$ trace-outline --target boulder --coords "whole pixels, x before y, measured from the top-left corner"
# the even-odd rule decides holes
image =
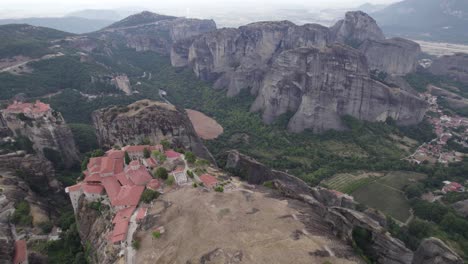
[[[435,238],[428,238],[423,241],[420,245],[415,254],[412,264],[460,264],[464,263],[462,259],[450,248],[443,242],[439,239]]]

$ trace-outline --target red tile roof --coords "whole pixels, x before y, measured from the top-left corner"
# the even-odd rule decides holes
[[[110,200],[112,205],[116,205],[115,204],[119,195],[120,189],[121,191],[121,186],[118,181],[116,177],[106,177],[102,179],[102,183]]]
[[[116,174],[120,173],[124,171],[124,160],[122,159],[115,159],[114,170],[114,174]]]
[[[15,102],[7,107],[6,111],[12,113],[41,113],[46,112],[50,110],[50,105],[37,101],[34,103],[24,103],[15,101]]]
[[[217,183],[218,182],[216,178],[208,174],[205,174],[199,177],[202,182],[203,182],[205,186],[209,188],[214,187]]]
[[[112,222],[113,224],[118,223],[122,221],[126,221],[128,222],[131,217],[133,213],[136,208],[134,205],[133,207],[129,207],[124,209],[119,210],[115,216]]]
[[[122,149],[130,153],[139,152],[143,152],[145,148],[149,150],[149,151],[158,150],[162,150],[162,146],[160,145],[153,146],[147,145],[138,145],[134,146],[127,146]]]
[[[125,240],[126,236],[128,231],[129,223],[128,221],[123,221],[116,223],[112,233],[112,235],[111,239],[112,243],[116,243]]]
[[[87,166],[88,169],[95,166],[99,166],[101,165],[101,161],[102,157],[93,157],[92,159],[91,157]]]
[[[144,186],[131,186],[125,185],[127,186],[122,186],[119,193],[118,192],[117,198],[112,204],[116,206],[137,206],[140,200],[142,194],[145,188]]]
[[[157,179],[153,179],[147,184],[147,188],[152,189],[150,190],[155,190],[155,191],[159,189],[161,186],[161,182]]]
[[[101,163],[101,167],[100,171],[102,174],[106,174],[111,173],[114,171],[114,159],[107,157],[103,157]]]
[[[123,185],[134,185],[134,183],[128,179],[124,172],[117,174],[115,176],[122,186]]]
[[[66,190],[69,192],[74,192],[82,190],[81,189],[81,185],[83,184],[79,183],[77,184],[72,186],[66,187]]]
[[[137,218],[137,220],[141,220],[144,219],[147,213],[147,208],[142,208],[144,207],[140,208],[139,209],[137,212],[136,220]]]
[[[26,241],[24,240],[17,240],[15,243],[15,252],[13,264],[18,264],[26,261],[27,259],[27,248]]]
[[[165,151],[165,154],[167,158],[172,159],[178,158],[182,155],[180,153],[176,152],[173,150],[169,150]]]
[[[84,193],[95,194],[102,194],[104,189],[102,185],[98,184],[83,184],[82,187]]]
[[[150,181],[152,180],[152,177],[148,171],[145,167],[140,165],[140,167],[136,170],[130,167],[127,167],[125,174],[126,174],[127,178],[131,180],[134,184],[139,185],[145,185]]]
[[[101,177],[99,173],[94,173],[90,175],[86,176],[84,180],[86,182],[101,182]]]
[[[156,160],[155,160],[152,158],[149,158],[145,159],[146,165],[147,163],[147,166],[155,168],[153,167],[157,167],[158,164],[157,164]]]
[[[125,152],[121,150],[118,150],[112,149],[108,151],[107,150],[106,155],[109,157],[115,159],[124,159]]]

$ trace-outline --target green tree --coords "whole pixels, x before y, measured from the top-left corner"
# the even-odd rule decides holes
[[[155,199],[157,199],[160,195],[160,193],[159,192],[148,189],[145,189],[141,197],[141,201],[145,203],[149,203]]]
[[[126,150],[124,155],[125,163],[128,165],[131,161],[130,157],[127,151]]]
[[[150,158],[151,154],[151,152],[146,148],[144,148],[143,153],[145,159]]]
[[[404,190],[406,195],[408,199],[417,198],[418,198],[423,194],[424,190],[422,185],[420,184],[409,184]]]
[[[408,227],[409,234],[410,234],[420,239],[422,239],[428,237],[431,233],[431,225],[427,222],[416,218],[412,221],[411,222]]]
[[[196,162],[197,157],[196,156],[193,152],[188,151],[186,152],[185,153],[185,158],[187,161],[188,162],[192,164]]]
[[[164,180],[168,179],[168,172],[164,167],[160,167],[156,170],[155,175],[156,177]]]
[[[152,232],[152,235],[153,239],[158,239],[162,236],[161,235],[160,231],[156,231]]]
[[[98,148],[98,143],[94,128],[93,126],[85,124],[73,123],[75,124],[69,124],[69,126],[73,134],[73,137],[78,148],[81,153],[86,153],[93,150]]]
[[[160,144],[162,145],[164,150],[166,150],[170,149],[171,145],[171,143],[167,140],[161,140]]]

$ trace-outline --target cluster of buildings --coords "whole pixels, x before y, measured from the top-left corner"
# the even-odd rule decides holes
[[[15,101],[4,110],[4,113],[11,114],[20,114],[20,113],[36,118],[50,111],[51,111],[51,109],[49,105],[41,102],[38,100],[34,103],[27,103],[23,102]]]
[[[465,192],[465,187],[459,183],[456,182],[444,181],[444,186],[442,189],[442,193],[457,192]]]
[[[436,114],[428,117],[429,122],[433,125],[435,134],[438,136],[431,141],[423,144],[407,159],[418,164],[419,164],[425,161],[432,163],[440,163],[445,164],[462,161],[465,155],[454,150],[449,150],[447,147],[447,142],[455,136],[461,140],[457,143],[465,147],[468,147],[468,118],[457,116],[449,116],[444,114],[437,104],[437,97],[426,93],[425,95],[426,99],[430,105],[429,111]]]
[[[87,202],[98,202],[108,205],[115,214],[112,221],[113,225],[113,229],[108,238],[111,243],[116,244],[121,244],[126,241],[130,224],[134,221],[138,222],[145,218],[148,208],[139,206],[140,200],[145,189],[162,192],[163,181],[154,178],[150,172],[163,165],[151,155],[145,154],[156,150],[165,155],[168,162],[174,164],[186,164],[183,166],[179,166],[170,173],[174,178],[175,182],[178,186],[188,185],[190,182],[187,172],[188,169],[185,161],[183,155],[173,150],[168,150],[164,151],[161,145],[152,146],[148,145],[140,145],[138,146],[127,146],[119,150],[112,149],[106,152],[105,156],[90,158],[87,168],[83,173],[85,178],[80,182],[66,188],[66,193],[68,193],[75,211],[78,209],[80,199],[83,195]],[[217,179],[210,175],[206,174],[196,178],[209,188],[217,186]],[[126,165],[125,158],[126,152],[131,161]]]
[[[154,179],[151,174],[151,171],[159,166],[158,161],[152,157],[145,157],[145,152],[150,152],[156,150],[166,154],[170,160],[181,159],[182,155],[172,150],[164,151],[161,145],[154,146],[144,145],[138,146],[127,146],[119,150],[111,149],[102,157],[95,157],[90,159],[86,169],[83,173],[85,179],[75,185],[67,187],[66,191],[69,195],[74,209],[77,210],[80,197],[84,195],[87,202],[100,202],[111,207],[116,214],[113,220],[114,228],[108,239],[113,243],[117,243],[125,241],[131,217],[136,213],[136,220],[140,220],[144,218],[148,208],[138,208],[141,197],[145,189],[150,189],[156,191],[161,189],[163,183],[158,179]],[[125,165],[125,152],[132,161]]]

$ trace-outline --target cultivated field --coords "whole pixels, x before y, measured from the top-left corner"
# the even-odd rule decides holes
[[[216,139],[220,135],[223,133],[223,127],[220,125],[213,119],[198,111],[186,109],[188,115],[193,125],[198,136],[206,140]]]
[[[447,43],[432,42],[426,41],[420,41],[418,40],[414,42],[417,42],[421,47],[422,51],[427,53],[431,55],[439,56],[448,55],[452,55],[456,53],[468,53],[468,46],[466,45]]]
[[[405,222],[410,216],[410,206],[404,194],[403,190],[405,186],[413,182],[423,179],[426,175],[410,172],[402,172],[389,172],[383,177],[381,177],[364,185],[355,190],[352,194],[355,200],[370,207],[377,209],[389,215],[402,222]]]
[[[378,173],[372,172],[374,173],[364,172],[357,172],[353,173],[345,173],[337,174],[331,178],[321,183],[328,188],[339,191],[343,193],[351,194],[356,190],[365,185],[366,185],[380,177],[385,175],[382,173]]]

